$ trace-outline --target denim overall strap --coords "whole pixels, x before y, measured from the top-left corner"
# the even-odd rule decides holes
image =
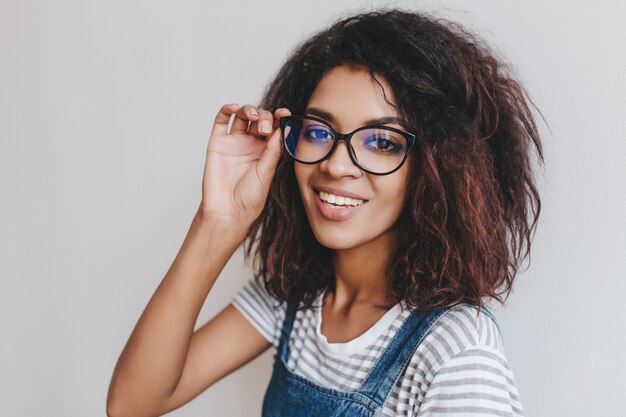
[[[359,391],[380,405],[384,404],[392,391],[398,379],[410,361],[418,347],[435,322],[450,309],[439,309],[427,311],[421,311],[416,309],[411,312],[394,336],[374,367],[367,377]]]
[[[496,322],[496,318],[495,317],[491,311],[486,308],[488,307],[483,306],[481,309],[481,311],[483,311],[495,322]]]
[[[380,416],[382,412],[382,404],[378,404],[358,391],[340,391],[319,384],[291,371],[287,367],[289,356],[289,342],[299,303],[294,300],[290,300],[287,305],[278,347],[275,358],[273,372],[263,401],[262,416],[267,417],[318,417],[367,417]]]
[[[489,316],[496,326],[498,330],[498,332],[500,332],[500,328],[498,323],[494,315],[491,311],[487,309],[487,307],[483,305],[481,308],[481,311],[485,313],[488,316],[488,318]]]

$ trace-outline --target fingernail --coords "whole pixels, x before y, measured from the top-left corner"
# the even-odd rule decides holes
[[[250,112],[250,114],[254,116],[258,116],[258,114],[257,110],[253,109],[251,109]]]
[[[260,128],[261,132],[266,133],[270,133],[271,128],[270,123],[269,121],[265,120],[263,120],[260,124]]]

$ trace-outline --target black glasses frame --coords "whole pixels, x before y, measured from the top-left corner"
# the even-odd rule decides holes
[[[341,140],[345,141],[348,149],[350,157],[353,163],[362,170],[373,175],[388,175],[398,170],[405,162],[408,156],[409,151],[414,145],[416,141],[416,136],[408,132],[395,128],[383,125],[368,125],[360,127],[348,133],[343,134],[337,131],[326,121],[320,118],[313,116],[293,115],[291,116],[281,117],[280,122],[281,131],[284,147],[292,158],[299,163],[308,164],[316,164],[328,159],[338,144]],[[372,128],[388,130],[402,135],[407,141],[408,145],[404,156],[402,160],[396,168],[390,171],[382,173],[374,172],[364,168],[359,164],[351,144],[351,139],[354,134],[362,130],[370,129]],[[333,135],[333,144],[326,155],[320,159],[312,162],[302,161],[292,154],[286,140],[285,129],[288,123],[294,120],[300,120],[302,119],[310,119],[321,123],[328,127]]]

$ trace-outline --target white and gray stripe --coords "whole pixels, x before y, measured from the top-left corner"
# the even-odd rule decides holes
[[[505,360],[501,336],[496,324],[484,313],[476,314],[478,310],[468,305],[459,305],[437,321],[415,352],[407,368],[385,403],[383,415],[388,416],[422,417],[453,416],[522,416],[522,408],[513,373]],[[319,315],[309,308],[297,312],[290,340],[290,357],[287,365],[290,370],[321,385],[344,391],[355,391],[359,389],[381,353],[410,313],[409,309],[402,309],[389,326],[367,343],[365,348],[345,355],[333,355],[320,347],[324,342],[315,334]],[[269,295],[262,285],[251,279],[232,299],[232,303],[277,350],[282,323],[286,312],[286,303],[279,303]]]

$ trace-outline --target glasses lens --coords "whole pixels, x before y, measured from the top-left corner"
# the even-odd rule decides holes
[[[323,158],[329,151],[332,147],[334,138],[330,127],[318,121],[304,118],[296,118],[289,121],[285,127],[285,144],[290,154],[300,161],[305,162],[314,162]]]
[[[362,167],[370,171],[378,173],[385,173],[396,169],[402,162],[407,151],[408,146],[407,139],[399,133],[382,128],[372,128],[358,131],[354,135],[351,141],[357,160]]]
[[[383,128],[369,128],[355,132],[351,139],[351,145],[358,164],[362,168],[371,172],[382,174],[395,170],[404,160],[409,145],[407,140],[402,134]],[[293,118],[287,122],[283,132],[285,136],[285,145],[289,153],[298,161],[310,163],[320,161],[328,154],[334,143],[334,136],[331,128],[326,124],[316,120],[305,118]]]

